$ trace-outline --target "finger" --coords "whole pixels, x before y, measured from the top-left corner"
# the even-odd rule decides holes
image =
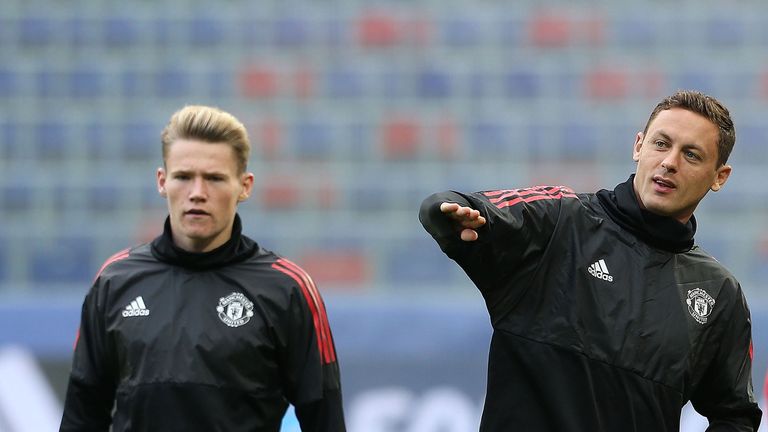
[[[446,213],[455,213],[460,207],[458,203],[443,202],[440,206],[440,208],[441,212]]]
[[[479,236],[477,232],[475,230],[471,229],[465,229],[461,231],[460,236],[461,240],[469,242],[471,241],[475,241],[477,240]]]

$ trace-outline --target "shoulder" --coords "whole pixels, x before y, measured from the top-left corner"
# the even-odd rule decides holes
[[[98,270],[95,275],[94,280],[123,272],[125,269],[138,262],[145,261],[152,258],[148,244],[144,244],[127,248],[115,253],[105,260]]]
[[[688,268],[697,273],[700,278],[717,279],[727,279],[735,281],[733,274],[720,262],[704,249],[697,245],[687,252],[681,255],[680,263],[680,267],[684,268]]]
[[[578,198],[577,194],[570,188],[566,186],[551,186],[542,185],[515,189],[501,189],[478,192],[478,195],[482,196],[497,207],[501,208],[513,206],[521,204],[527,204],[536,202],[551,203],[559,203],[562,199]]]

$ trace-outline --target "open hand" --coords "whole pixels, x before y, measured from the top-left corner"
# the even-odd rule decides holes
[[[460,238],[464,241],[473,241],[477,240],[479,236],[476,230],[486,224],[486,219],[482,216],[478,210],[455,203],[447,202],[443,202],[440,206],[441,211],[455,222],[458,230],[460,230]]]

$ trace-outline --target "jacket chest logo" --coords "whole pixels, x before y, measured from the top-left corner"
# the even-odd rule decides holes
[[[253,314],[253,304],[244,294],[235,292],[225,297],[220,298],[218,306],[215,308],[222,322],[231,327],[238,327],[248,323]]]
[[[694,319],[701,324],[705,324],[715,304],[715,301],[707,292],[700,288],[696,288],[688,291],[687,302],[689,312]]]

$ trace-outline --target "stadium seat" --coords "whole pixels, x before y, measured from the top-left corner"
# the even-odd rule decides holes
[[[621,45],[633,48],[648,48],[653,47],[658,43],[659,37],[659,28],[660,24],[652,20],[644,19],[629,13],[629,16],[622,16],[615,19],[612,26],[616,41]]]
[[[600,158],[598,148],[600,141],[598,135],[600,129],[594,125],[585,122],[583,123],[567,123],[560,129],[559,138],[559,156],[563,162],[578,161],[590,162]]]
[[[529,21],[528,34],[528,40],[534,46],[540,48],[562,48],[572,43],[573,33],[572,23],[568,17],[568,13],[564,11],[560,12],[552,11],[541,11],[533,14]]]
[[[707,42],[718,47],[736,47],[741,45],[745,41],[747,25],[741,17],[736,17],[731,14],[720,14],[714,16],[705,23],[706,35]]]
[[[328,159],[333,157],[333,144],[338,140],[335,139],[333,127],[324,120],[298,120],[294,129],[293,146],[294,156],[299,159]]]
[[[393,16],[390,13],[382,11],[370,11],[363,14],[357,23],[357,35],[359,44],[365,47],[387,47],[395,45],[401,42],[405,39],[401,23]]]
[[[5,120],[0,122],[0,160],[10,161],[21,156],[23,149],[20,147],[22,143],[19,139],[19,125],[14,122]]]
[[[262,65],[253,65],[245,68],[239,72],[239,78],[240,94],[246,97],[253,98],[271,98],[277,95],[279,83],[279,76],[276,70],[271,67]]]
[[[629,95],[630,85],[630,78],[624,70],[617,68],[612,68],[600,67],[587,71],[585,78],[586,95],[591,99],[617,101],[625,98]]]
[[[33,196],[35,190],[33,186],[29,184],[24,184],[16,182],[0,185],[0,190],[2,193],[2,206],[1,208],[3,212],[27,212],[32,208]]]
[[[451,96],[453,84],[451,75],[443,68],[437,67],[430,67],[418,72],[417,79],[417,89],[416,93],[419,97],[427,99],[440,98],[445,98]]]
[[[39,98],[49,98],[59,96],[63,94],[63,90],[61,88],[61,73],[53,70],[41,69],[34,72],[35,86],[35,95]]]
[[[36,241],[31,243],[29,274],[27,278],[33,283],[37,284],[41,287],[45,287],[52,283],[80,283],[86,286],[95,275],[96,269],[92,267],[93,239],[89,237],[55,237],[50,239]]]
[[[131,18],[127,16],[107,16],[103,22],[103,40],[106,45],[112,48],[121,47],[129,47],[138,43],[140,39],[140,26],[139,21],[135,18]]]
[[[295,210],[301,206],[303,197],[302,190],[297,181],[297,177],[286,175],[279,175],[271,175],[256,184],[256,188],[259,189],[258,197],[264,210]]]
[[[160,135],[163,125],[162,121],[153,121],[135,120],[131,122],[123,124],[121,128],[121,137],[122,157],[131,160],[160,160]]]
[[[112,184],[98,183],[100,184],[90,185],[85,192],[87,199],[87,208],[95,215],[102,215],[105,213],[113,213],[120,210],[121,203],[125,202],[123,195],[123,191],[119,186]]]
[[[69,74],[70,95],[74,98],[96,98],[102,95],[104,90],[104,76],[98,68],[90,68],[80,67]]]
[[[24,16],[19,19],[17,33],[21,46],[37,46],[46,45],[54,41],[58,33],[57,23],[52,18],[43,16]]]
[[[311,276],[321,290],[345,290],[364,287],[371,280],[371,263],[363,250],[355,248],[329,248],[324,246],[320,249],[306,248],[296,260]]]
[[[194,17],[187,22],[187,39],[192,47],[210,47],[222,44],[226,39],[227,26],[220,20],[215,18],[210,14],[206,16],[198,16]]]
[[[511,151],[510,141],[513,137],[511,129],[504,122],[489,120],[480,120],[471,124],[469,128],[468,144],[471,158],[481,157],[493,159],[504,155]]]
[[[336,99],[357,98],[365,95],[365,80],[363,75],[353,68],[347,67],[345,68],[333,68],[326,73],[326,90],[327,96]]]
[[[156,71],[154,78],[154,93],[156,97],[167,98],[182,98],[188,96],[191,91],[191,85],[189,73],[179,68],[166,68]]]
[[[462,17],[451,17],[444,21],[440,27],[442,36],[442,40],[447,46],[456,47],[468,47],[475,46],[483,41],[483,25],[476,19],[469,19]]]
[[[424,238],[400,242],[391,245],[388,252],[382,270],[382,275],[395,289],[399,286],[413,287],[413,284],[438,284],[450,282],[456,275],[456,264],[444,255],[429,236],[425,234]]]
[[[0,69],[0,98],[5,97],[10,97],[14,96],[18,93],[19,81],[19,77],[17,73],[11,68],[7,68],[3,67],[5,68]]]
[[[276,46],[284,48],[291,47],[298,48],[306,45],[313,39],[310,22],[302,17],[296,16],[285,16],[275,19],[273,27],[273,42]]]
[[[419,147],[422,141],[423,137],[422,125],[416,119],[411,116],[399,116],[385,121],[381,129],[382,139],[382,155],[385,159],[394,160],[405,160],[415,158],[419,152]]]
[[[505,77],[504,87],[506,96],[511,99],[530,98],[535,98],[539,96],[541,91],[541,76],[532,70],[515,70],[507,73]]]
[[[36,153],[39,160],[54,160],[61,161],[67,154],[68,150],[72,144],[70,140],[70,129],[68,125],[62,121],[50,119],[42,122],[37,125],[35,132]]]

